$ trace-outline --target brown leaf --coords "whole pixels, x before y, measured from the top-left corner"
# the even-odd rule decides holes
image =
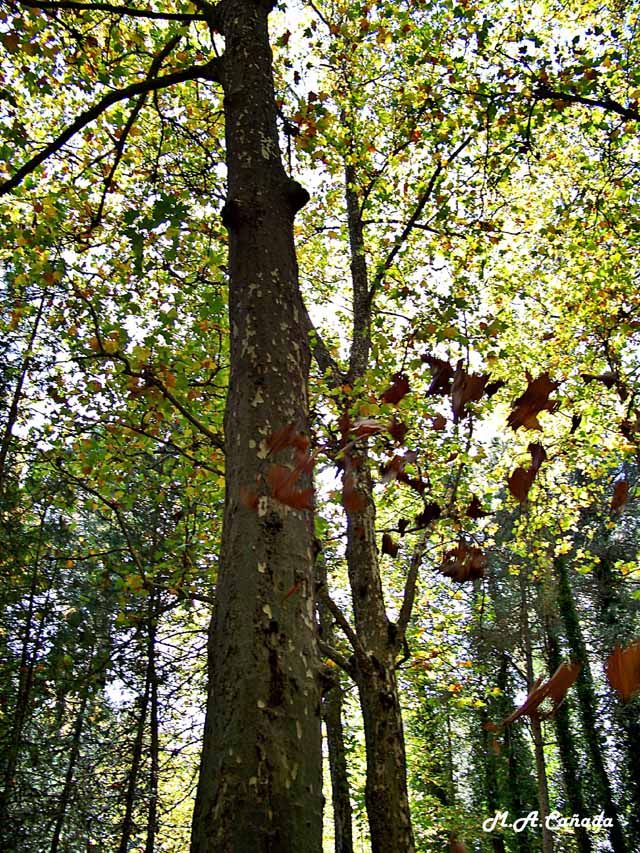
[[[445,554],[440,570],[444,575],[459,583],[477,579],[483,577],[488,561],[481,549],[475,546],[470,546],[461,540],[455,548]]]
[[[623,420],[620,425],[620,430],[623,435],[629,439],[635,441],[638,433],[640,432],[640,410],[634,410],[635,420],[627,419]]]
[[[420,494],[423,494],[427,487],[427,482],[418,477],[411,477],[404,472],[397,473],[396,479],[412,488]]]
[[[515,499],[520,503],[524,503],[527,499],[528,493],[535,478],[535,472],[525,469],[522,467],[518,467],[513,472],[509,478],[508,483],[509,490]]]
[[[385,532],[382,537],[382,554],[386,554],[392,557],[396,557],[398,553],[399,549],[399,544],[395,541],[393,539],[391,535]]]
[[[534,381],[527,373],[528,386],[524,393],[514,401],[512,411],[508,418],[508,423],[514,431],[522,426],[528,429],[542,430],[537,417],[542,411],[554,412],[558,405],[557,401],[549,401],[549,395],[559,387],[559,383],[554,382],[550,379],[549,374],[545,372]]]
[[[403,471],[406,465],[414,463],[417,459],[417,453],[414,451],[409,451],[401,456],[397,454],[388,462],[382,468],[382,478],[383,482],[389,482],[397,478]]]
[[[479,374],[469,374],[463,368],[461,362],[458,362],[453,381],[451,393],[452,397],[452,406],[455,424],[465,414],[465,408],[468,403],[480,400],[483,395],[488,376]]]
[[[532,484],[541,466],[547,457],[544,447],[539,443],[530,443],[528,449],[532,458],[531,466],[527,469],[520,467],[514,470],[508,482],[508,486],[511,493],[520,503],[524,503],[527,497]]]
[[[282,465],[272,464],[267,473],[267,481],[274,499],[292,508],[302,510],[313,510],[313,495],[314,491],[312,487],[300,489],[298,483],[301,473],[300,468],[292,469]]]
[[[409,526],[409,520],[405,518],[400,518],[398,521],[398,531],[402,537]]]
[[[243,486],[240,489],[240,504],[246,508],[253,510],[257,510],[259,498],[256,492]]]
[[[306,474],[311,474],[315,465],[315,458],[312,454],[298,450],[296,450],[295,457],[295,463],[296,470]]]
[[[494,380],[486,385],[485,390],[486,396],[490,398],[494,396],[501,388],[505,386],[506,382],[503,380]]]
[[[441,396],[447,396],[451,390],[451,385],[454,375],[454,368],[446,361],[426,354],[422,356],[422,361],[426,362],[430,367],[432,374],[432,380],[427,392],[428,396],[440,395]]]
[[[564,698],[568,690],[576,680],[582,668],[582,664],[578,662],[565,662],[560,665],[546,684],[546,693],[553,703],[556,708]]]
[[[571,424],[570,433],[572,436],[576,432],[580,425],[582,420],[582,415],[578,414],[573,414],[571,420]]]
[[[537,714],[539,707],[546,698],[550,699],[553,705],[552,710],[543,717],[547,719],[552,717],[563,700],[568,690],[578,677],[582,667],[581,663],[565,662],[560,665],[552,676],[545,683],[542,677],[536,680],[532,686],[523,704],[519,707],[500,724],[506,726],[514,722],[521,717],[526,715],[531,717]]]
[[[606,672],[609,683],[620,696],[624,702],[628,701],[640,691],[640,639],[623,649],[618,644],[606,661]]]
[[[547,454],[541,443],[530,443],[527,450],[530,452],[532,459],[532,463],[529,470],[535,474],[539,471],[540,467],[547,458]]]
[[[478,519],[485,517],[490,514],[485,510],[484,510],[480,501],[476,495],[474,494],[466,510],[466,514],[469,518]]]
[[[351,425],[351,432],[358,437],[368,437],[380,433],[385,430],[385,426],[380,422],[372,418],[359,418]]]
[[[423,528],[429,525],[433,521],[441,517],[442,511],[440,506],[436,502],[431,502],[426,504],[422,512],[415,517],[415,522],[418,528]]]
[[[408,427],[405,423],[394,418],[394,420],[390,422],[387,428],[390,435],[398,444],[402,444],[408,431]]]
[[[276,453],[281,450],[290,447],[295,447],[298,451],[305,452],[308,448],[310,443],[308,437],[297,431],[295,424],[291,423],[282,427],[273,433],[267,441],[267,449],[269,453]]]
[[[348,411],[343,411],[338,419],[338,427],[342,436],[343,441],[345,444],[348,440],[348,436],[351,431],[353,423],[350,415]]]
[[[384,391],[380,398],[381,402],[396,405],[406,396],[410,389],[408,378],[403,373],[397,373],[392,378],[392,385]]]
[[[437,431],[441,431],[445,429],[447,424],[447,420],[442,414],[438,414],[432,418],[432,425],[433,429]]]
[[[621,479],[615,482],[613,494],[610,506],[611,512],[615,512],[623,507],[627,501],[629,496],[629,482],[625,479]]]

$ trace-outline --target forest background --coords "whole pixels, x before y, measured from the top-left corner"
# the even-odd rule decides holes
[[[0,4],[1,411],[0,484],[2,590],[0,744],[3,849],[21,851],[269,851],[635,851],[640,845],[638,471],[639,404],[638,185],[640,70],[637,3],[460,1],[274,4],[252,0],[144,5],[20,0]],[[482,831],[487,816],[551,812],[585,817],[604,812],[610,827]],[[204,728],[208,659],[213,696]]]

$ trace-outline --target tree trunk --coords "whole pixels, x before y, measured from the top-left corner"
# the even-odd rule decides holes
[[[360,460],[349,466],[357,491],[364,505],[363,511],[347,513],[347,564],[353,603],[356,634],[365,654],[356,657],[356,678],[362,710],[366,747],[367,769],[365,796],[370,829],[372,853],[411,853],[415,849],[409,809],[403,725],[398,696],[395,665],[398,652],[394,628],[386,616],[375,538],[375,508],[368,460],[364,451]]]
[[[541,828],[543,853],[553,853],[554,846],[553,837],[547,826],[547,819],[550,810],[543,737],[541,721],[535,711],[531,715],[531,731],[534,748],[538,791],[539,817]],[[521,619],[527,678],[529,691],[531,690],[535,681],[533,665],[533,655],[529,622],[528,579],[526,571],[522,567],[520,575],[521,605]]]
[[[143,746],[149,700],[151,680],[150,673],[150,661],[147,662],[144,688],[140,703],[140,711],[138,717],[131,761],[127,781],[127,788],[125,800],[125,814],[123,819],[118,853],[127,853],[133,828],[133,813],[138,790],[138,779],[142,758]]]
[[[353,483],[363,508],[355,512],[347,507],[347,564],[353,603],[356,633],[366,656],[358,657],[356,678],[362,710],[366,745],[367,769],[365,797],[370,830],[372,853],[412,853],[414,846],[407,787],[404,734],[395,673],[398,643],[393,626],[387,618],[379,569],[375,530],[375,504],[368,456],[365,448],[359,453],[350,455],[343,475]],[[347,213],[350,242],[353,313],[353,328],[348,379],[352,384],[362,377],[367,368],[371,343],[371,306],[361,212],[357,193],[355,168],[349,163],[345,168]]]
[[[50,853],[57,853],[60,843],[62,831],[67,815],[67,811],[73,790],[75,771],[80,751],[81,738],[86,718],[86,713],[92,686],[92,673],[94,649],[92,648],[89,655],[89,661],[82,690],[80,705],[76,718],[65,779],[60,798],[50,849]]]
[[[350,796],[350,787],[342,719],[343,703],[341,682],[337,673],[332,685],[324,694],[322,701],[322,715],[326,728],[330,775],[331,779],[335,853],[353,853],[352,811]],[[318,606],[320,634],[323,640],[333,646],[335,641],[335,632],[332,618],[325,604],[320,599]],[[319,585],[321,589],[327,589],[327,571],[321,555],[317,562]]]
[[[32,353],[36,340],[46,301],[48,297],[46,293],[41,297],[32,328],[10,405],[2,438],[0,442],[0,484],[4,483],[6,464],[12,437],[12,432],[18,418],[20,402],[22,397],[22,390],[28,374],[32,357]]]
[[[158,829],[158,791],[159,769],[159,731],[158,708],[158,680],[156,664],[156,629],[155,596],[151,595],[150,610],[148,625],[148,654],[150,685],[149,709],[150,717],[149,721],[150,735],[150,763],[149,796],[145,853],[154,853],[155,847],[155,840]]]
[[[20,656],[18,680],[18,687],[3,776],[3,789],[0,801],[0,824],[6,825],[9,805],[21,748],[23,731],[29,715],[29,708],[35,667],[37,660],[45,624],[45,616],[41,617],[32,650],[30,647],[34,622],[36,596],[39,579],[40,555],[43,541],[46,510],[40,518],[39,534],[30,586],[24,633]]]
[[[554,562],[558,583],[558,602],[572,659],[581,663],[582,668],[576,684],[580,713],[589,754],[597,795],[605,814],[613,822],[608,834],[615,853],[627,853],[628,848],[620,822],[606,768],[601,735],[598,724],[598,712],[592,676],[568,575],[568,568],[565,559],[559,558]]]
[[[221,71],[226,125],[228,196],[223,215],[229,234],[229,306],[231,337],[231,366],[225,418],[226,488],[222,544],[209,650],[210,679],[204,740],[192,834],[192,853],[320,853],[322,842],[322,798],[319,669],[314,608],[315,595],[312,514],[308,510],[291,508],[274,499],[266,479],[273,463],[286,464],[293,460],[291,447],[268,454],[267,441],[276,430],[292,424],[301,433],[309,433],[307,384],[310,359],[304,308],[300,296],[293,233],[294,215],[309,197],[299,185],[286,176],[280,156],[267,19],[273,3],[256,0],[222,0],[214,24],[226,37]],[[302,473],[301,488],[310,486],[310,476]]]
[[[487,813],[490,817],[501,810],[497,765],[497,758],[491,743],[489,732],[483,724],[480,734],[483,753],[482,760],[484,768]],[[494,831],[491,835],[491,844],[493,853],[506,853],[505,845],[503,836]],[[482,720],[485,724],[490,722],[489,715],[485,713]]]
[[[559,706],[554,719],[558,748],[560,755],[566,797],[573,814],[578,814],[582,819],[588,815],[583,794],[583,785],[578,766],[578,753],[572,732],[568,705],[566,701]],[[555,672],[562,662],[558,641],[552,626],[547,622],[547,655],[550,673]],[[583,827],[579,826],[575,828],[576,841],[579,853],[591,853],[592,847],[587,830]]]
[[[323,700],[323,715],[326,727],[334,822],[334,841],[335,853],[353,853],[352,824],[352,811],[350,799],[350,789],[342,719],[342,699],[341,686],[337,684],[328,691]]]

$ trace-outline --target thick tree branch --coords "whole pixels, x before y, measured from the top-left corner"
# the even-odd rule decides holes
[[[335,388],[340,386],[346,381],[338,364],[329,351],[322,337],[312,321],[305,303],[303,301],[304,320],[310,339],[310,344],[315,360],[323,374],[329,377],[330,387]]]
[[[357,658],[367,659],[366,651],[348,620],[326,590],[321,590],[319,594],[323,603],[334,618],[336,623],[342,630],[352,647],[355,653]]]
[[[179,21],[187,23],[207,20],[207,15],[203,13],[162,12],[148,9],[143,9],[104,2],[86,3],[69,0],[18,0],[19,5],[29,8],[40,9],[49,11],[105,12],[130,17],[149,19]]]
[[[152,79],[148,79],[121,89],[111,92],[94,105],[79,115],[60,135],[26,163],[9,179],[0,185],[0,196],[10,193],[31,173],[51,156],[56,153],[84,127],[98,118],[113,105],[124,100],[191,80],[202,79],[218,82],[220,60],[215,58],[205,64],[195,66]]]
[[[347,658],[338,651],[332,646],[320,639],[318,642],[318,646],[321,653],[322,654],[342,669],[355,680],[355,672],[354,668]]]
[[[356,189],[356,170],[353,164],[347,162],[345,168],[345,185],[351,262],[350,267],[351,272],[353,316],[352,337],[350,352],[348,380],[350,384],[363,375],[368,365],[371,342],[371,303],[361,208]]]
[[[412,614],[415,598],[417,582],[419,571],[426,548],[427,538],[427,532],[425,532],[420,539],[415,548],[412,557],[405,585],[403,601],[396,625],[397,629],[397,639],[398,643],[404,643],[406,631]]]
[[[540,100],[551,100],[574,104],[572,103],[581,104],[590,108],[596,108],[615,113],[628,120],[640,121],[640,110],[629,107],[626,107],[609,97],[599,98],[589,98],[575,94],[555,90],[543,83],[539,85],[533,94],[535,99]]]

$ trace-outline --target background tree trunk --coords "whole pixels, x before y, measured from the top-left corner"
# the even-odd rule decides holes
[[[598,712],[591,670],[570,584],[567,561],[559,557],[555,562],[555,567],[558,584],[558,606],[562,619],[572,659],[581,663],[582,668],[576,683],[576,688],[581,718],[590,759],[597,795],[606,816],[611,819],[612,825],[609,834],[612,845],[616,853],[627,853],[628,848],[615,803],[606,767],[601,735],[598,725]]]
[[[560,755],[566,797],[572,812],[582,817],[588,817],[588,813],[583,792],[583,784],[578,765],[578,751],[571,728],[569,706],[566,700],[557,709],[554,719],[558,748]],[[559,645],[552,625],[547,621],[547,655],[550,673],[555,672],[562,662]],[[579,853],[591,853],[592,847],[589,836],[585,828],[580,826],[575,828],[576,841]]]

